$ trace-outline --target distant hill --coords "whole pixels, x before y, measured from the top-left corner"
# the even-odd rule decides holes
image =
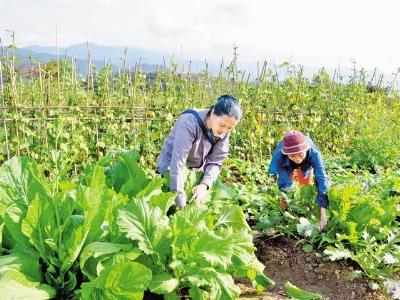
[[[197,73],[205,69],[205,64],[204,60],[183,58],[176,56],[172,53],[138,48],[115,46],[106,46],[93,43],[82,43],[63,48],[58,48],[58,55],[60,59],[67,57],[76,59],[78,72],[85,76],[87,73],[87,63],[90,49],[92,64],[96,66],[97,70],[101,70],[105,62],[113,64],[114,72],[123,67],[123,60],[126,49],[127,66],[133,69],[136,64],[140,63],[141,70],[145,72],[154,72],[159,68],[170,68],[170,62],[171,58],[179,65],[178,71],[188,70],[190,64],[191,73]],[[26,47],[17,49],[16,54],[21,64],[28,64],[31,56],[35,61],[46,62],[56,59],[57,49],[54,47],[49,47],[33,45]],[[257,62],[238,62],[238,68],[246,71],[244,79],[246,81],[250,73],[249,81],[253,81],[262,67],[262,62],[257,66]],[[215,76],[219,74],[221,61],[212,60],[207,62],[207,67],[210,74]],[[275,74],[275,68],[280,80],[286,79],[287,71],[286,67],[279,68],[270,62],[267,67],[272,69]],[[303,75],[309,79],[322,68],[303,66]],[[344,82],[347,82],[354,72],[348,68],[341,68],[340,72]],[[333,68],[325,68],[325,70],[331,77],[336,72]],[[393,80],[392,74],[384,74],[386,81]],[[383,72],[377,71],[374,79],[378,78]],[[225,68],[229,63],[229,59],[224,60]],[[367,78],[372,75],[373,71],[369,70]]]
[[[92,62],[101,62],[100,65],[104,65],[104,60],[108,63],[112,63],[114,67],[118,68],[122,67],[126,49],[127,66],[134,67],[139,61],[143,72],[152,72],[157,70],[157,65],[161,68],[165,67],[166,68],[170,67],[170,59],[173,58],[175,62],[179,64],[181,70],[183,65],[186,71],[191,64],[191,72],[197,73],[205,68],[205,64],[204,61],[197,59],[192,60],[186,59],[182,59],[174,55],[174,53],[164,52],[138,48],[115,46],[105,46],[92,43],[84,43],[80,44],[72,45],[66,48],[58,48],[58,55],[61,57],[72,57],[84,61],[88,61],[89,51],[90,48]],[[57,52],[55,47],[46,47],[33,45],[20,49],[31,51],[38,54],[50,54],[55,57]],[[218,74],[219,68],[219,63],[211,63],[209,66],[209,71],[213,74]]]
[[[163,64],[163,57],[167,58],[171,56],[173,53],[159,52],[135,48],[131,48],[116,46],[103,46],[92,43],[83,43],[70,46],[66,48],[58,48],[58,55],[73,57],[83,60],[88,60],[89,49],[90,49],[92,60],[101,61],[109,61],[113,64],[120,64],[124,56],[125,49],[127,49],[127,57],[129,64],[134,65],[136,62],[141,61],[147,64]],[[22,49],[30,50],[37,53],[43,53],[56,55],[56,47],[29,46]]]
[[[19,65],[28,65],[32,60],[44,63],[56,60],[57,58],[56,54],[57,52],[55,47],[29,46],[31,47],[18,48],[15,52]],[[104,66],[104,63],[112,63],[114,71],[116,71],[123,66],[123,60],[118,58],[121,56],[117,49],[113,49],[109,52],[110,48],[118,48],[116,47],[103,47],[95,45],[97,47],[90,48],[92,53],[92,64],[95,65],[97,70],[101,70]],[[84,76],[87,76],[88,60],[88,52],[86,44],[79,44],[81,45],[76,45],[66,48],[58,48],[58,55],[59,59],[69,58],[68,59],[74,58],[76,62],[78,72]],[[127,66],[133,67],[140,62],[140,69],[144,72],[154,72],[161,67],[161,62],[158,66],[155,62],[154,64],[145,63],[140,58],[134,62],[132,59],[127,62]],[[85,45],[85,50],[83,50],[83,45]]]

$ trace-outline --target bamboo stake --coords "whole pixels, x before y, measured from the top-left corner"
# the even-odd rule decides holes
[[[300,98],[300,96],[301,84],[303,71],[303,67],[301,65],[299,72],[297,84],[297,93],[296,98],[298,102]]]
[[[376,74],[377,69],[375,66],[373,74],[370,80],[369,85],[372,85],[373,79],[374,79]]]
[[[2,97],[3,105],[4,107],[5,103],[4,101],[5,101],[3,97],[4,97],[4,93],[3,80],[3,73],[2,69],[3,69],[2,65],[2,61],[0,59],[0,93]]]
[[[56,55],[57,73],[57,93],[59,99],[60,97],[60,65],[58,53],[58,35],[57,24],[56,26]]]
[[[0,49],[2,59],[4,56],[4,52],[2,42],[1,36],[0,38]]]
[[[7,126],[5,121],[3,121],[4,132],[5,140],[5,146],[6,148],[7,160],[11,159],[10,158],[10,153],[9,146],[8,135],[8,131]]]
[[[5,144],[7,159],[8,161],[10,158],[10,154],[8,136],[8,131],[6,123],[7,122],[3,122],[4,133],[5,139]],[[3,76],[2,69],[3,69],[2,65],[2,61],[0,59],[0,87],[3,105],[4,107],[5,103],[4,94],[3,80]],[[0,41],[1,57],[3,57],[4,56],[3,47],[1,38],[0,37]]]
[[[75,70],[74,59],[75,58],[71,57],[71,72],[70,76],[71,80],[71,84],[75,84],[75,80],[74,76]]]
[[[123,65],[123,70],[124,74],[126,72],[127,64],[127,52],[128,48],[126,47],[124,50]]]
[[[92,58],[91,51],[89,47],[89,43],[87,41],[88,58],[88,66],[87,83],[87,91],[88,93],[91,88],[92,76]],[[88,99],[86,100],[88,101]],[[88,106],[88,102],[87,103]]]

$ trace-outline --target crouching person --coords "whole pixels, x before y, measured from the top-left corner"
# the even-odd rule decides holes
[[[184,189],[184,172],[186,167],[192,168],[202,171],[203,175],[199,184],[193,188],[193,195],[192,199],[199,201],[204,200],[208,191],[220,173],[223,161],[227,157],[229,150],[229,135],[231,130],[237,126],[240,121],[242,114],[239,102],[231,96],[227,95],[222,95],[210,109],[192,109],[184,111],[174,125],[171,131],[164,142],[162,150],[157,160],[157,172],[163,174],[169,171],[170,181],[170,190],[178,193],[176,200],[177,207],[181,208],[185,206],[187,201]]]
[[[319,229],[323,230],[327,224],[327,219],[326,210],[329,203],[327,194],[328,188],[328,178],[325,171],[324,162],[320,152],[317,148],[312,140],[299,131],[288,131],[285,135],[283,140],[279,144],[273,155],[269,169],[269,173],[278,175],[277,183],[281,192],[286,192],[292,185],[293,180],[297,180],[302,185],[308,185],[312,183],[314,178],[318,192],[316,202],[320,207],[320,220]],[[286,209],[287,205],[284,196],[280,200],[281,208]]]

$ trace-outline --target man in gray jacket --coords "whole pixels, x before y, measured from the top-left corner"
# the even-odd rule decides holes
[[[184,189],[184,175],[185,165],[190,168],[194,168],[204,172],[201,180],[199,184],[193,188],[193,199],[201,201],[206,197],[207,191],[212,185],[217,178],[221,170],[223,160],[225,159],[229,151],[229,134],[232,129],[237,126],[242,116],[242,112],[239,102],[231,96],[227,95],[222,95],[210,109],[190,110],[184,111],[176,122],[173,128],[164,142],[162,150],[157,160],[157,170],[161,175],[169,170],[170,174],[170,190],[178,193],[176,200],[176,205],[181,208],[186,205],[186,197]]]

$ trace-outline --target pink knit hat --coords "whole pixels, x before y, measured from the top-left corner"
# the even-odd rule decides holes
[[[296,154],[309,149],[310,145],[309,144],[306,140],[302,132],[294,130],[292,131],[288,131],[285,135],[283,140],[284,146],[282,149],[282,154],[287,155]]]

